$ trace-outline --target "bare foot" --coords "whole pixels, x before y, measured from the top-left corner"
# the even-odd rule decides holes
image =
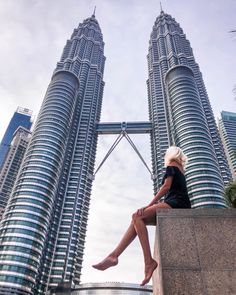
[[[118,264],[118,259],[117,257],[107,256],[103,261],[97,264],[93,265],[92,266],[96,269],[104,271],[105,270],[110,267],[114,266]]]
[[[151,263],[146,265],[145,266],[145,277],[141,284],[139,285],[142,286],[143,286],[149,282],[155,269],[156,269],[158,264],[157,263],[154,259],[153,259]]]

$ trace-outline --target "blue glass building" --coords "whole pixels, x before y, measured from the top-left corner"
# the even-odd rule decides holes
[[[13,138],[13,135],[19,126],[21,126],[29,130],[31,129],[32,123],[31,118],[32,112],[26,108],[18,107],[16,111],[11,119],[4,135],[1,142],[0,147],[0,171],[2,167],[7,154],[10,147],[11,142]]]

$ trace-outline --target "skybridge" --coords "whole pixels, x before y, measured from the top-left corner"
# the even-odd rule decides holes
[[[150,133],[152,129],[152,123],[148,121],[140,121],[136,122],[102,122],[97,124],[97,128],[96,129],[99,135],[100,134],[122,134],[120,133],[125,132],[128,134],[141,134]]]
[[[137,122],[105,122],[97,123],[96,130],[99,135],[107,135],[111,134],[112,135],[117,134],[118,136],[110,148],[102,161],[95,171],[95,172],[92,177],[92,179],[94,179],[96,174],[100,169],[104,163],[122,139],[125,138],[131,146],[149,172],[153,181],[156,177],[156,175],[154,175],[135,145],[131,138],[130,138],[129,134],[147,134],[151,133],[152,127],[152,123],[148,121],[139,121]]]

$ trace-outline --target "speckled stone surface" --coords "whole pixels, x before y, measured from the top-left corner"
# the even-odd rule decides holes
[[[157,211],[157,219],[156,238],[154,252],[154,257],[158,262],[159,266],[153,275],[153,289],[154,295],[236,295],[236,209],[161,209]]]
[[[191,295],[204,295],[204,290],[202,282],[201,273],[200,271],[188,270],[179,270],[181,269],[174,270],[170,270],[166,269],[163,273],[163,282],[169,281],[168,282],[168,284],[164,284],[163,289],[163,294],[180,295],[186,294]]]
[[[204,271],[202,272],[203,282],[205,286],[207,295],[217,295],[215,294],[229,295],[236,294],[236,271],[234,270],[217,270],[213,271]]]

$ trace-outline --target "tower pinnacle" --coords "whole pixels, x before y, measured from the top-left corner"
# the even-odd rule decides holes
[[[92,16],[93,17],[95,17],[96,7],[95,5],[94,10]]]
[[[163,12],[161,0],[160,3],[160,12]]]

